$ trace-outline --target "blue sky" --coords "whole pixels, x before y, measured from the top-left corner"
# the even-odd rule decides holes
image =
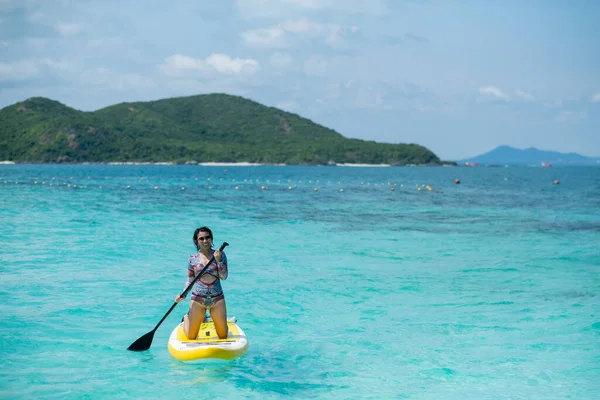
[[[426,146],[443,159],[460,159],[481,154],[499,145],[533,147],[600,157],[600,1],[516,0],[495,1],[473,0],[205,0],[0,0],[0,108],[34,96],[46,96],[81,110],[93,110],[116,103],[218,92],[237,94],[270,106],[282,108],[334,129],[345,136],[392,143],[416,143]]]

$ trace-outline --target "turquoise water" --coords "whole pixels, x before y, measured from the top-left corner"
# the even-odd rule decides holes
[[[269,398],[554,399],[600,399],[600,168],[417,168],[126,166],[88,165],[68,166],[4,165],[0,167],[0,398]],[[212,228],[217,246],[227,240],[230,278],[223,282],[230,317],[235,315],[250,339],[249,351],[243,358],[224,364],[187,365],[174,360],[167,351],[167,337],[188,308],[182,302],[157,331],[150,351],[135,354],[125,348],[156,325],[185,284],[187,257],[193,252],[192,231],[203,224]]]

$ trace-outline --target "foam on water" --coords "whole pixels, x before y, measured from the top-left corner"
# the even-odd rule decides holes
[[[600,168],[387,168],[132,166],[81,165],[75,166],[1,165],[0,170],[0,360],[0,398],[176,398],[204,396],[222,398],[277,398],[281,397],[465,399],[600,398],[600,252]],[[245,357],[227,364],[186,365],[171,358],[166,348],[167,337],[188,306],[180,304],[156,333],[151,350],[143,353],[127,352],[127,345],[153,328],[183,288],[193,229],[203,224],[213,228],[216,245],[229,241],[230,278],[223,282],[228,309],[248,335],[250,346]]]

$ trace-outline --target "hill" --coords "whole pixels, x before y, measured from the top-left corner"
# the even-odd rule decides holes
[[[346,138],[333,130],[314,123],[308,119],[240,97],[222,94],[208,94],[195,96],[163,99],[158,101],[122,103],[91,112],[78,111],[53,100],[37,97],[3,108],[0,112],[0,159],[18,162],[194,162],[238,162],[304,164],[326,164],[331,160],[337,163],[355,163],[404,165],[409,164],[440,165],[440,159],[428,149],[415,144],[390,144]]]
[[[541,163],[548,163],[560,165],[593,165],[600,162],[600,157],[586,157],[576,153],[564,153],[553,151],[546,151],[535,148],[520,149],[508,146],[500,146],[487,153],[459,162],[462,163],[467,162],[485,164],[516,164],[541,165]]]

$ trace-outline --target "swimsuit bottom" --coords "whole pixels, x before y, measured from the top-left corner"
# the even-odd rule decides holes
[[[192,293],[191,300],[198,303],[207,310],[210,310],[216,303],[224,298],[223,291],[215,295],[207,295],[209,296]]]

